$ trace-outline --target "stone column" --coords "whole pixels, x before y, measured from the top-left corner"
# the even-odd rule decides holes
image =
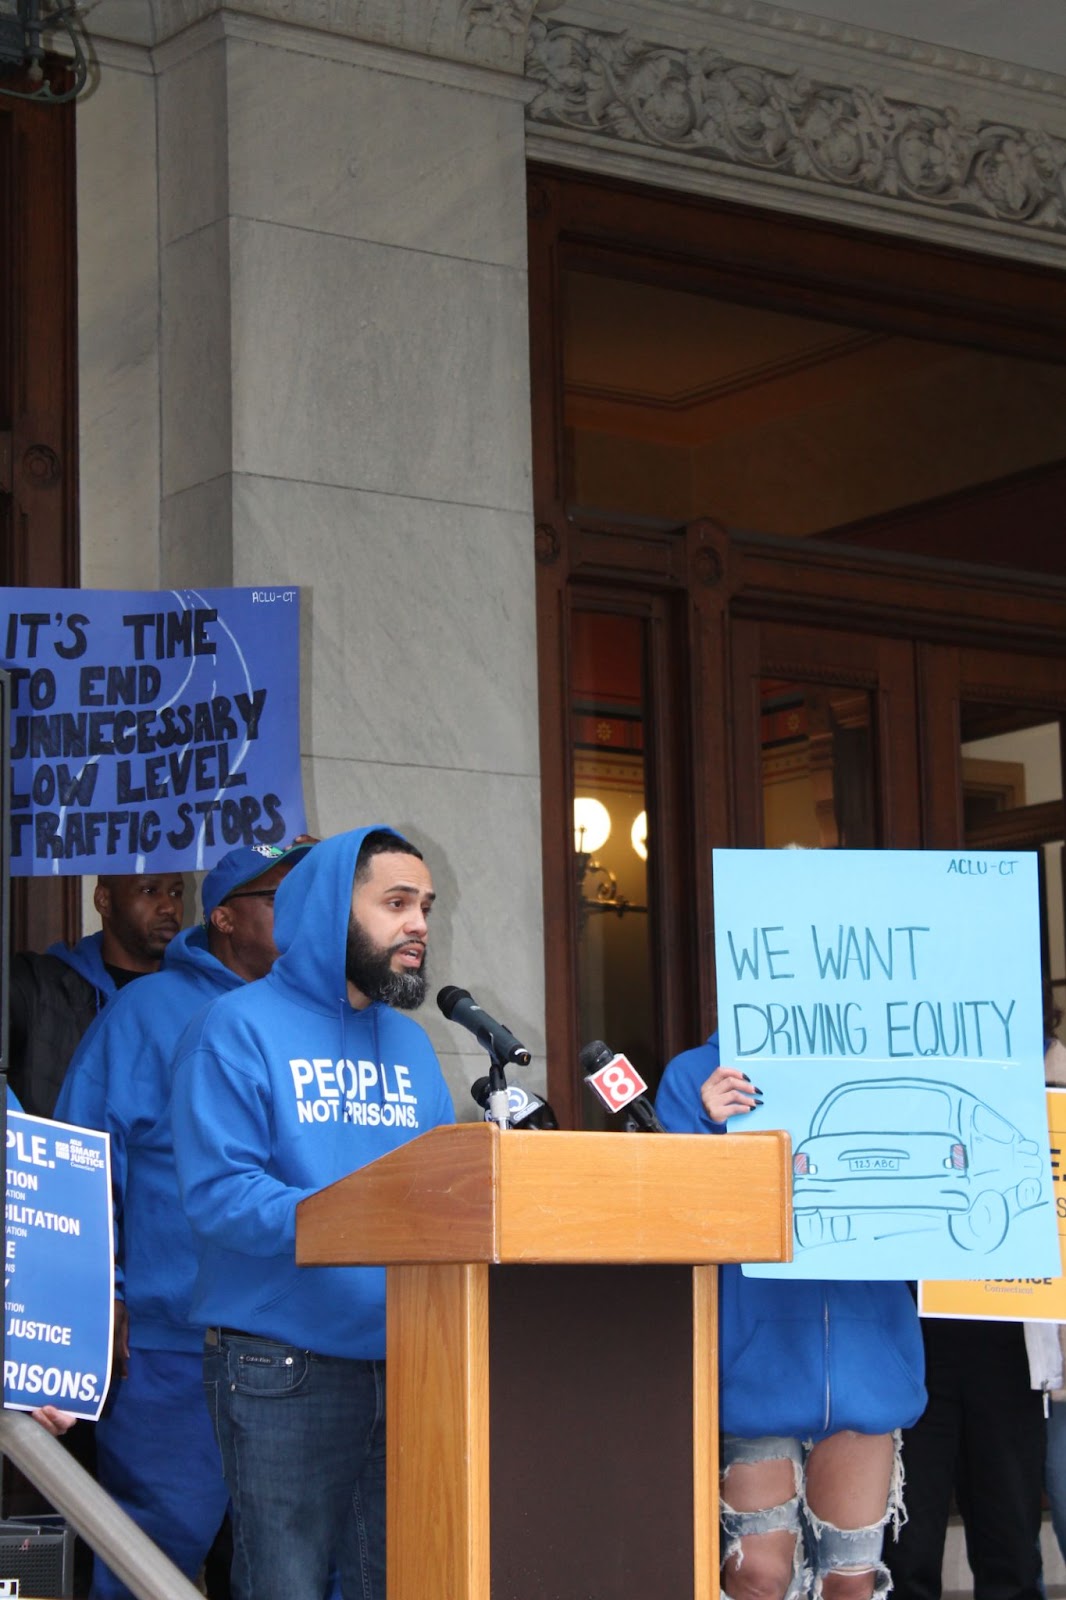
[[[456,981],[504,1019],[536,1051],[543,1051],[543,974],[533,550],[531,521],[522,49],[531,3],[311,0],[227,5],[224,0],[155,0],[161,309],[162,583],[303,586],[302,729],[309,825],[324,834],[378,819],[409,831],[424,849],[440,892],[431,932],[431,989]],[[446,1059],[461,1116],[474,1112],[467,1086],[488,1064],[468,1035],[442,1021],[431,1001],[422,1015]],[[523,1081],[543,1086],[543,1059]]]

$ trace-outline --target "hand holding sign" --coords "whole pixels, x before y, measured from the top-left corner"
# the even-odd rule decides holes
[[[749,1112],[763,1104],[761,1091],[753,1086],[749,1077],[737,1068],[720,1065],[701,1087],[701,1101],[709,1117],[715,1122],[724,1123],[732,1116]]]
[[[7,1112],[4,1399],[7,1406],[36,1412],[58,1402],[63,1412],[96,1421],[106,1396],[110,1374],[113,1266],[113,1228],[108,1134]],[[64,1431],[57,1418],[38,1417],[50,1431]]]

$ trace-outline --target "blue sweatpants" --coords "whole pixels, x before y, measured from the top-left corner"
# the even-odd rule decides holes
[[[114,1381],[107,1406],[96,1427],[98,1480],[102,1486],[193,1582],[226,1514],[228,1499],[219,1453],[203,1389],[202,1354],[134,1348],[130,1353],[128,1377]],[[134,1600],[131,1593],[97,1557],[90,1600]]]

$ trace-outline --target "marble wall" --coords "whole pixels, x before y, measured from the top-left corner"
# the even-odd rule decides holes
[[[151,194],[137,215],[159,226],[152,373],[146,373],[145,418],[156,431],[138,459],[153,462],[155,525],[135,583],[300,585],[303,593],[302,740],[309,825],[322,835],[370,820],[391,821],[423,845],[440,893],[431,935],[432,988],[458,982],[512,1026],[541,1059],[524,1081],[542,1089],[544,1018],[534,580],[530,486],[523,91],[521,80],[228,14],[187,30],[152,51],[159,146],[118,123],[98,137],[81,179],[127,162]],[[425,1015],[464,1114],[474,1113],[467,1086],[487,1062],[469,1037],[428,1007]],[[123,322],[114,283],[101,271],[86,310],[104,330]],[[82,529],[90,570],[104,571],[106,540],[98,523]],[[84,467],[104,479],[121,476],[87,436]],[[88,249],[105,250],[103,219],[89,227]],[[120,516],[117,547],[129,552],[133,523]]]

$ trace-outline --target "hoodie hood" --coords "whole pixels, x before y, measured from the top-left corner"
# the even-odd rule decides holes
[[[306,1004],[335,1014],[339,1001],[347,1002],[346,947],[356,863],[366,835],[381,830],[396,833],[388,825],[376,824],[324,839],[312,848],[297,871],[289,873],[278,888],[275,899],[274,939],[280,954],[269,978],[300,997]],[[404,842],[397,832],[398,845]]]
[[[222,991],[241,987],[245,980],[222,963],[210,952],[206,930],[201,923],[183,930],[169,942],[164,952],[162,966],[163,972],[177,972],[191,980],[202,979]]]
[[[116,986],[104,964],[102,954],[102,931],[81,938],[75,946],[69,947],[60,940],[48,948],[47,954],[63,962],[97,990],[108,996],[116,993]]]

